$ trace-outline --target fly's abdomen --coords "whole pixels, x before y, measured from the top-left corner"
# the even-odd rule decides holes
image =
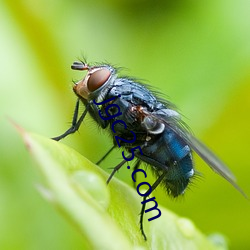
[[[165,186],[170,196],[176,197],[184,193],[185,190],[190,182],[190,178],[194,175],[193,165],[191,153],[187,154],[184,158],[177,162],[173,162],[175,163],[169,166],[168,172],[165,179],[163,183]]]
[[[165,129],[163,133],[159,135],[158,139],[152,144],[148,144],[147,146],[143,147],[144,156],[142,160],[152,165],[155,173],[158,176],[164,172],[166,172],[166,176],[163,181],[164,186],[169,194],[175,197],[183,193],[188,185],[190,180],[194,173],[193,166],[193,162],[190,147],[182,140],[171,130]]]
[[[170,129],[168,132],[167,128],[164,133],[164,137],[168,144],[167,146],[167,150],[170,155],[170,161],[166,164],[169,166],[165,181],[164,182],[167,189],[168,193],[175,197],[181,194],[183,194],[190,181],[190,179],[194,174],[192,157],[190,147],[173,132]]]

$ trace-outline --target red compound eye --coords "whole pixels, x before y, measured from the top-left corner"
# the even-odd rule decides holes
[[[87,85],[89,91],[92,92],[98,89],[99,88],[107,81],[110,76],[111,72],[107,69],[103,68],[103,69],[98,70],[93,73],[90,75],[88,80]]]

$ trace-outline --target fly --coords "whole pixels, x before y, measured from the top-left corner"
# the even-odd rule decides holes
[[[123,159],[131,159],[132,152],[137,159],[134,167],[135,171],[143,163],[150,165],[152,170],[157,178],[155,182],[152,186],[152,191],[161,183],[165,188],[168,194],[174,198],[184,193],[195,173],[192,152],[196,152],[211,168],[229,182],[240,192],[246,197],[244,193],[236,183],[236,179],[232,173],[220,159],[202,143],[191,134],[182,120],[179,113],[175,110],[175,106],[170,102],[157,97],[155,93],[149,90],[147,86],[128,77],[119,77],[115,68],[107,64],[91,66],[84,62],[74,62],[71,67],[74,70],[80,70],[87,71],[86,76],[74,85],[73,90],[78,98],[76,104],[71,127],[63,134],[52,139],[58,141],[78,130],[87,113],[89,113],[96,123],[100,125],[102,129],[106,129],[110,132],[114,139],[114,145],[104,156],[98,163],[108,156],[113,149],[118,146],[115,139],[120,138],[118,145],[124,148],[129,155]],[[144,196],[140,216],[140,228],[145,240],[146,238],[143,228],[143,216],[145,209],[147,196]],[[124,160],[115,167],[107,182],[109,182],[115,173],[119,169],[127,162]],[[80,101],[85,107],[84,111],[78,118]],[[126,122],[126,126],[119,124],[118,119]],[[132,141],[131,132],[132,131],[136,139]],[[109,105],[114,107],[106,109]],[[116,114],[120,111],[119,118]],[[141,150],[135,150],[136,147]],[[116,124],[115,128],[112,124]]]

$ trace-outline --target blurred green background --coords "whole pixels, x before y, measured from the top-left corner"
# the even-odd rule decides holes
[[[250,131],[249,126],[250,92],[250,1],[245,0],[175,1],[159,1],[133,0],[79,1],[39,0],[35,1],[0,1],[0,8],[0,125],[0,249],[81,249],[82,237],[51,205],[44,201],[35,188],[35,184],[39,182],[39,176],[18,134],[8,120],[8,116],[26,129],[50,137],[58,135],[67,129],[71,120],[76,99],[72,91],[72,81],[82,78],[82,73],[70,70],[71,63],[84,54],[90,62],[107,61],[113,64],[127,68],[124,74],[144,79],[169,97],[179,108],[185,116],[185,120],[197,136],[201,139],[228,164],[237,177],[239,185],[250,195],[249,176],[249,151]],[[224,234],[229,239],[231,249],[250,249],[250,202],[245,199],[229,184],[213,172],[200,160],[195,158],[198,171],[204,175],[195,181],[184,197],[175,201],[166,196],[163,189],[159,188],[155,195],[160,203],[182,216],[190,218],[206,234],[217,232]],[[111,140],[88,118],[81,127],[80,132],[67,138],[63,142],[95,162],[111,147]],[[117,150],[101,165],[105,169],[112,167],[121,160],[121,154]],[[129,171],[125,168],[118,173],[117,177],[132,185]]]

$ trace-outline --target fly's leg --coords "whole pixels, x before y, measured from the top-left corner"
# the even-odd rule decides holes
[[[141,163],[140,159],[139,161],[138,159],[134,167],[134,171],[138,169],[139,169],[139,167]],[[136,189],[136,184],[135,186],[136,180],[136,172],[135,174],[135,178],[134,176],[135,182],[133,182],[134,189],[135,187]]]
[[[79,128],[88,111],[89,106],[86,107],[86,108],[80,117],[78,121],[77,118],[78,120],[79,104],[79,98],[76,103],[71,127],[64,133],[62,135],[52,138],[54,140],[58,141],[62,139],[70,134],[71,134],[77,131]]]
[[[95,164],[98,165],[111,153],[115,147],[115,144],[101,159]]]
[[[120,163],[114,168],[107,181],[107,184],[109,184],[109,183],[114,175],[114,174],[128,161],[124,160]],[[128,154],[128,158],[131,157],[131,153],[129,156]]]
[[[107,181],[107,183],[108,185],[114,175],[126,162],[126,160],[124,160],[120,163],[114,168]]]
[[[143,236],[145,241],[147,240],[146,234],[145,234],[143,226],[143,220],[146,204],[146,198],[149,196],[144,196],[143,198],[141,211],[140,214],[140,230]],[[167,171],[165,171],[153,184],[151,187],[151,192],[153,192],[156,188],[162,181],[167,173]],[[146,193],[150,191],[150,189],[149,189]]]

